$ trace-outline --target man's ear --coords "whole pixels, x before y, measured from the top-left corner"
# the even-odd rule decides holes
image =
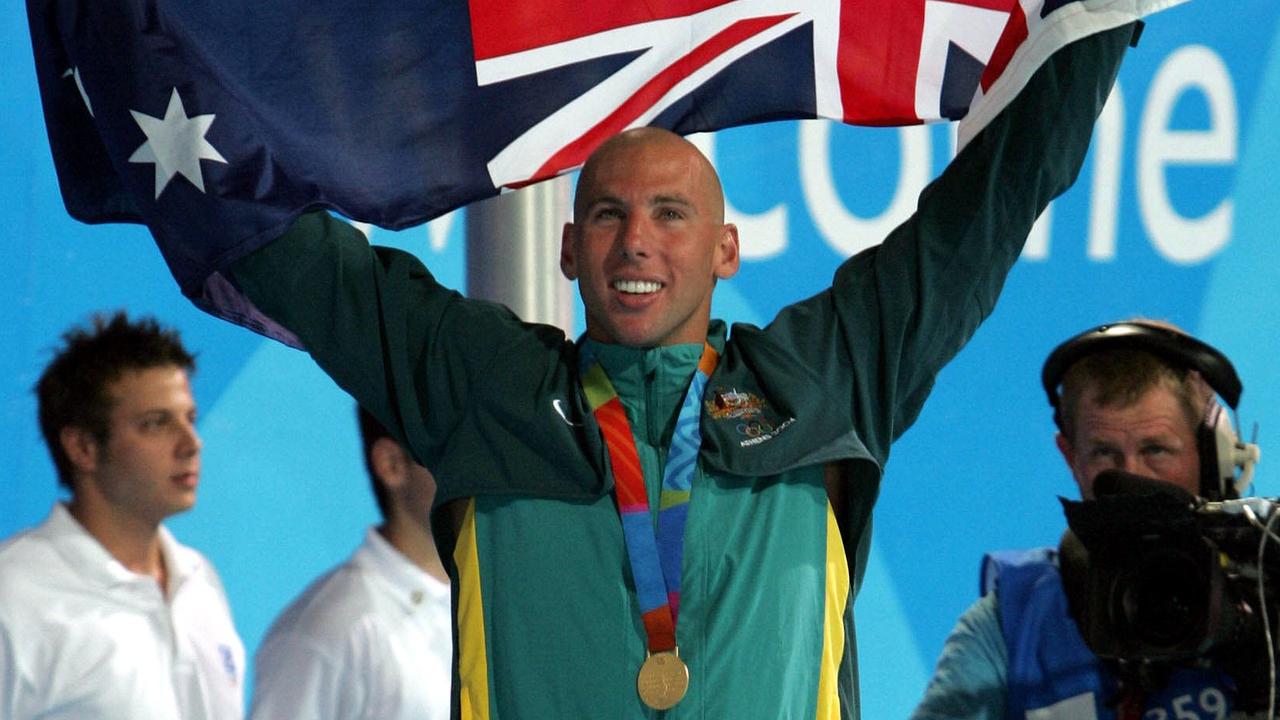
[[[1074,469],[1074,450],[1071,443],[1062,432],[1055,433],[1055,443],[1065,462],[1070,468]]]
[[[98,439],[92,433],[85,429],[77,426],[68,425],[63,427],[59,433],[59,441],[74,470],[79,474],[90,473],[96,471],[101,451],[101,446]]]
[[[738,229],[733,223],[727,223],[722,228],[721,236],[718,241],[715,269],[715,278],[720,279],[727,279],[735,276],[740,267],[740,251]]]
[[[382,437],[375,441],[370,450],[370,456],[372,468],[380,483],[389,490],[394,491],[403,486],[407,476],[407,457],[398,443],[388,437]]]
[[[1081,498],[1086,498],[1088,494],[1080,476],[1076,469],[1076,456],[1075,449],[1072,443],[1062,432],[1055,433],[1055,442],[1077,485]]]
[[[565,222],[562,231],[562,244],[560,258],[560,268],[563,274],[568,280],[573,281],[577,280],[575,241],[577,229],[573,222]]]

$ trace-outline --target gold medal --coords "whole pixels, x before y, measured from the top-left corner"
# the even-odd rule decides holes
[[[650,654],[642,665],[637,678],[637,688],[639,696],[646,705],[657,710],[666,710],[677,704],[686,694],[689,683],[689,672],[687,666],[678,656],[678,649]]]

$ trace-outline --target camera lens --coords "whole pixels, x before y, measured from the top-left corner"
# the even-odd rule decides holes
[[[1174,547],[1150,548],[1140,555],[1140,562],[1131,566],[1116,580],[1113,597],[1113,619],[1117,628],[1143,646],[1160,650],[1189,649],[1200,635],[1208,616],[1208,581],[1203,572],[1203,562],[1185,549]]]

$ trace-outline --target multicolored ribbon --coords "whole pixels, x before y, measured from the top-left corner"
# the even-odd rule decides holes
[[[675,647],[675,626],[679,611],[684,535],[692,479],[701,442],[699,421],[701,400],[710,376],[718,361],[718,352],[707,343],[682,402],[667,458],[659,500],[658,529],[654,531],[642,468],[631,427],[622,403],[603,368],[584,343],[581,361],[583,387],[606,444],[615,482],[615,489],[627,552],[636,586],[650,652],[668,651]]]

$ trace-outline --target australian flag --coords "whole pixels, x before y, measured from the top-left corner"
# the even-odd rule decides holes
[[[353,219],[393,229],[421,223],[469,202],[573,169],[607,136],[630,127],[652,124],[687,133],[784,118],[825,118],[874,126],[966,118],[960,136],[971,137],[1012,98],[1045,58],[1070,41],[1132,20],[1182,0],[648,0],[428,0],[217,0],[28,0],[27,6],[43,108],[63,198],[71,215],[85,222],[141,222],[149,226],[184,293],[210,312],[243,321],[237,299],[218,269],[279,235],[300,213],[325,206]]]

